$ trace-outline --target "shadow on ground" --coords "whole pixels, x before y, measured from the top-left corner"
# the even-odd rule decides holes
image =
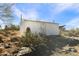
[[[37,49],[32,51],[34,52],[27,54],[23,55],[26,56],[24,55],[31,56],[49,56],[54,53],[51,51],[54,51],[55,53],[56,49],[61,49],[65,46],[68,45],[73,47],[74,46],[78,45],[79,44],[79,40],[75,39],[66,38],[61,36],[46,36],[45,39],[46,37],[47,41],[46,45],[42,44],[39,46],[34,48]]]

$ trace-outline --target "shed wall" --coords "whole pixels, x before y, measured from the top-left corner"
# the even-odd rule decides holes
[[[23,23],[20,28],[21,33],[22,32],[25,32],[27,27],[29,27],[32,33],[40,33],[42,31],[40,30],[41,24],[37,22],[32,22],[26,21],[28,22],[21,22]]]
[[[59,26],[55,24],[50,24],[46,23],[46,34],[49,35],[59,35]]]
[[[29,27],[30,28],[32,33],[40,33],[48,35],[59,35],[59,26],[56,24],[49,23],[43,22],[37,22],[27,21],[23,21],[20,26],[20,32],[23,33],[25,32],[27,27]]]

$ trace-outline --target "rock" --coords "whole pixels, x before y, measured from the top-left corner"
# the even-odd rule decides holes
[[[0,43],[0,47],[4,47],[4,43]]]
[[[69,46],[77,46],[75,45],[79,44],[79,40],[73,39],[69,42]]]
[[[78,51],[74,48],[70,48],[66,51],[72,52],[76,52]]]
[[[4,44],[4,47],[7,48],[11,48],[11,45],[9,44]]]
[[[18,52],[17,56],[23,56],[24,55],[32,52],[32,49],[28,47],[22,47],[20,51]]]
[[[11,48],[7,49],[7,53],[8,51],[12,56],[16,56],[17,54],[20,50],[19,49],[21,48],[17,47],[13,47],[15,48]]]
[[[4,47],[0,47],[0,53],[2,53],[4,49]]]
[[[2,53],[2,56],[11,56],[11,54],[6,51]]]
[[[16,47],[20,46],[20,43],[19,42],[14,42],[14,45],[18,46]]]
[[[20,38],[15,36],[13,37],[11,37],[11,42],[15,42],[19,41]]]
[[[18,51],[17,49],[12,52],[12,53],[15,57],[17,55]]]
[[[8,37],[4,37],[3,39],[4,43],[10,42],[10,38]]]
[[[2,37],[0,35],[0,43],[3,43]]]

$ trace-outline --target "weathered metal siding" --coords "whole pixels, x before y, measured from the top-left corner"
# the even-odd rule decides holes
[[[29,27],[30,28],[32,33],[39,33],[49,35],[59,35],[59,28],[58,24],[55,24],[43,22],[37,22],[33,21],[35,22],[29,21],[23,21],[20,26],[20,31],[21,33],[25,32],[27,27]]]
[[[24,21],[20,28],[20,32],[25,32],[27,27],[29,27],[32,33],[40,33],[42,31],[40,30],[41,24],[37,22],[33,22],[27,21],[25,23]]]
[[[48,24],[50,23],[46,23],[46,34],[49,35],[59,35],[59,26],[56,24],[50,24],[52,23]]]

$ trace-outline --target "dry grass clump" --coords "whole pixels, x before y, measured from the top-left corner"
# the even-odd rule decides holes
[[[39,45],[43,43],[45,43],[45,38],[42,37],[38,34],[34,34],[30,32],[26,31],[24,36],[22,36],[21,42],[23,46],[30,46],[28,47],[33,46],[34,47]]]
[[[79,37],[79,28],[75,28],[77,29],[73,29],[62,31],[61,35],[66,36],[73,37],[71,36],[75,37]]]
[[[26,31],[24,36],[22,36],[21,42],[20,40],[20,45],[23,47],[29,47],[33,49],[32,54],[29,55],[42,55],[43,54],[44,56],[47,48],[47,46],[46,42],[47,44],[47,39],[46,38],[41,36],[38,34],[31,33],[31,31],[27,30]]]

